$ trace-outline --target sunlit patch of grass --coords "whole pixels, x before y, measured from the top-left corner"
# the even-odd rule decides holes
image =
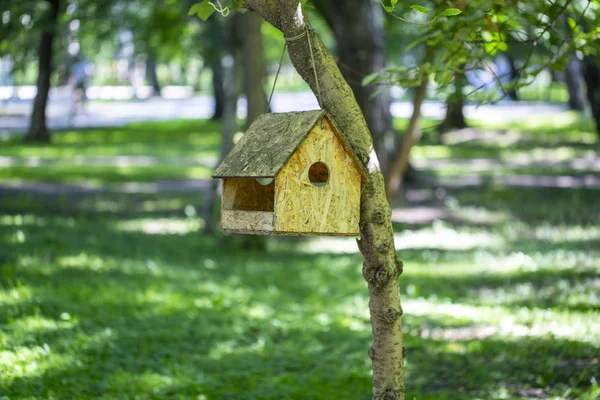
[[[567,103],[569,96],[565,82],[552,82],[547,85],[536,84],[523,87],[518,90],[518,96],[520,101],[556,102],[557,103],[563,104]]]
[[[210,177],[219,141],[219,125],[209,121],[182,121],[139,124],[132,124],[122,128],[109,128],[62,132],[54,134],[52,146],[23,145],[20,141],[14,140],[3,143],[0,149],[0,156],[8,157],[0,170],[0,179],[12,183],[34,181],[74,183],[85,183],[89,185],[98,186],[109,183],[128,182],[152,182],[158,180],[203,179]],[[146,158],[137,158],[127,156],[137,156]]]
[[[545,240],[558,244],[566,242],[579,241],[600,241],[600,226],[582,226],[578,225],[572,226],[554,226],[547,224],[543,224],[534,228],[534,235],[536,239]]]
[[[577,157],[584,158],[594,154],[593,150],[583,147],[557,146],[552,148],[536,148],[534,145],[529,148],[522,148],[518,146],[496,147],[498,146],[472,145],[467,144],[465,145],[420,145],[415,147],[411,153],[411,157],[418,159],[486,159],[513,161],[526,160],[532,162],[542,160],[552,160],[557,162],[569,160]]]
[[[185,234],[198,231],[203,224],[201,220],[197,218],[168,218],[151,219],[147,218],[147,219],[123,221],[119,222],[116,226],[117,229],[125,231],[141,231],[148,234]]]
[[[545,140],[550,142],[560,140],[573,140],[582,143],[597,143],[597,134],[592,120],[581,113],[571,111],[559,113],[551,116],[535,117],[525,119],[517,122],[513,122],[508,125],[508,128],[517,130],[538,136],[538,140]],[[539,137],[543,135],[551,135],[544,137]]]
[[[592,343],[597,343],[600,338],[600,322],[591,317],[595,314],[588,312],[578,312],[531,308],[527,307],[507,307],[493,304],[473,305],[462,303],[453,303],[448,301],[433,299],[405,299],[403,307],[409,315],[443,319],[447,316],[454,319],[458,319],[464,323],[468,320],[470,325],[479,326],[491,326],[495,329],[486,329],[487,336],[496,335],[511,337],[515,339],[524,336],[539,336],[550,340],[554,337],[558,337]],[[436,334],[443,335],[445,331],[441,326]]]
[[[21,166],[0,168],[0,179],[17,182],[30,181],[76,183],[80,182],[97,185],[109,183],[128,182],[132,181],[149,182],[160,180],[205,179],[210,177],[212,170],[207,167],[197,167],[162,165],[146,167],[92,166],[55,165],[36,168]]]
[[[32,300],[33,296],[31,288],[24,285],[17,285],[17,286],[0,291],[0,304],[4,307],[17,304],[21,302],[27,302]],[[5,278],[10,278],[9,271],[5,271],[6,274]]]
[[[466,250],[475,248],[498,247],[503,245],[503,240],[501,237],[476,229],[464,227],[450,227],[440,221],[436,221],[432,226],[414,231],[409,230],[405,230],[401,233],[394,236],[399,250],[410,248],[426,249],[431,248],[443,250]]]
[[[21,318],[11,321],[10,325],[4,324],[4,332],[0,331],[0,344],[2,348],[13,348],[33,345],[39,343],[40,338],[48,338],[63,334],[66,331],[74,329],[77,325],[77,321],[67,314],[63,313],[58,320],[51,319],[36,315]]]
[[[52,146],[23,145],[20,140],[14,139],[3,142],[0,148],[0,155],[5,156],[55,158],[66,158],[86,155],[90,156],[141,155],[160,157],[179,157],[184,155],[197,156],[202,153],[207,154],[214,154],[218,148],[220,127],[218,123],[206,120],[180,120],[177,121],[138,123],[128,125],[122,128],[107,128],[65,131],[56,133],[53,137],[53,142]]]
[[[60,368],[67,364],[70,357],[67,357],[51,353],[51,347],[45,343],[39,346],[27,347],[17,347],[12,351],[0,351],[0,368],[6,371],[10,370],[10,380],[26,377],[42,375],[45,371],[55,368]]]

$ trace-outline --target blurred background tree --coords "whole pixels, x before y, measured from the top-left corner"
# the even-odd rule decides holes
[[[389,68],[384,72],[374,73],[362,80],[364,84],[381,84],[417,87],[413,103],[414,112],[387,177],[387,193],[392,196],[401,186],[407,170],[411,149],[421,138],[420,112],[430,78],[437,84],[438,92],[447,93],[446,116],[437,129],[441,131],[466,127],[463,110],[467,79],[471,78],[473,88],[467,95],[472,95],[487,88],[496,88],[480,100],[496,102],[505,98],[518,99],[517,90],[526,87],[544,70],[562,71],[569,93],[569,105],[571,109],[582,111],[582,76],[579,58],[584,57],[592,67],[597,64],[596,47],[592,38],[598,36],[597,28],[591,35],[578,28],[597,21],[597,3],[591,0],[556,2],[541,0],[532,2],[511,2],[460,1],[453,4],[457,7],[447,8],[446,1],[434,1],[415,4],[391,2],[383,6],[390,15],[417,34],[416,38],[405,44],[404,53],[426,54],[417,62]],[[593,77],[587,79],[588,94],[594,92],[595,82]],[[588,96],[593,115],[595,115],[594,96]],[[516,55],[504,56],[511,48]]]

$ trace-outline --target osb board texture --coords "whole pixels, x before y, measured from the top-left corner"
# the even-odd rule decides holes
[[[274,228],[274,212],[248,211],[222,210],[221,226],[224,232],[230,232],[234,231],[251,233],[256,232],[272,232]]]
[[[270,113],[259,116],[217,168],[213,176],[214,178],[237,177],[274,177],[283,167],[314,126],[326,113],[322,110],[314,110],[312,111],[281,113]]]
[[[349,236],[358,234],[359,227],[361,174],[352,157],[346,150],[329,125],[318,123],[278,175],[275,182],[276,209],[275,232],[294,233],[300,235],[320,234]],[[308,177],[310,166],[319,161],[323,162],[329,167],[329,180],[326,185],[319,187],[313,186]]]
[[[327,113],[325,118],[324,123],[328,125],[329,129],[330,129],[335,133],[341,144],[344,148],[351,156],[351,158],[358,170],[361,174],[362,180],[364,183],[368,178],[368,174],[367,170],[364,165],[363,165],[352,151],[350,146],[333,121]]]
[[[265,211],[274,212],[274,182],[266,186],[261,185],[253,178],[228,178],[224,180],[222,207],[227,210],[260,211]]]

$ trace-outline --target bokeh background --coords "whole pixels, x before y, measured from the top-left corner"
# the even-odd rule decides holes
[[[227,236],[219,232],[218,183],[209,178],[215,166],[252,120],[268,108],[275,113],[318,108],[318,102],[284,55],[272,101],[266,104],[278,71],[284,41],[280,33],[253,14],[215,12],[205,21],[187,12],[197,1],[1,0],[0,9],[0,399],[368,399],[371,392],[370,329],[367,288],[361,273],[362,260],[354,239]],[[397,4],[394,14],[422,25],[397,20],[371,0],[313,1],[305,3],[311,21],[351,85],[369,123],[385,173],[398,157],[404,136],[416,137],[398,189],[389,193],[398,255],[405,265],[400,281],[404,317],[407,399],[598,399],[600,395],[600,164],[596,118],[600,108],[596,1],[540,1],[508,4],[506,16],[515,11],[524,19],[502,19],[477,2],[444,2],[444,6],[462,8],[463,14],[428,24],[428,15],[408,4]],[[434,47],[447,55],[459,47],[472,58],[431,61],[429,70],[424,66]],[[483,48],[470,39],[455,39],[459,32],[480,35],[488,46],[500,36],[501,46]],[[439,1],[414,1],[433,10]],[[421,122],[411,127],[411,115]]]

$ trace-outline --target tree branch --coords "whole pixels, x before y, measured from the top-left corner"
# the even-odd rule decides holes
[[[246,0],[246,4],[249,8],[251,10],[256,12],[264,18],[268,22],[275,27],[281,30],[282,28],[281,23],[281,19],[279,7],[280,0]]]

